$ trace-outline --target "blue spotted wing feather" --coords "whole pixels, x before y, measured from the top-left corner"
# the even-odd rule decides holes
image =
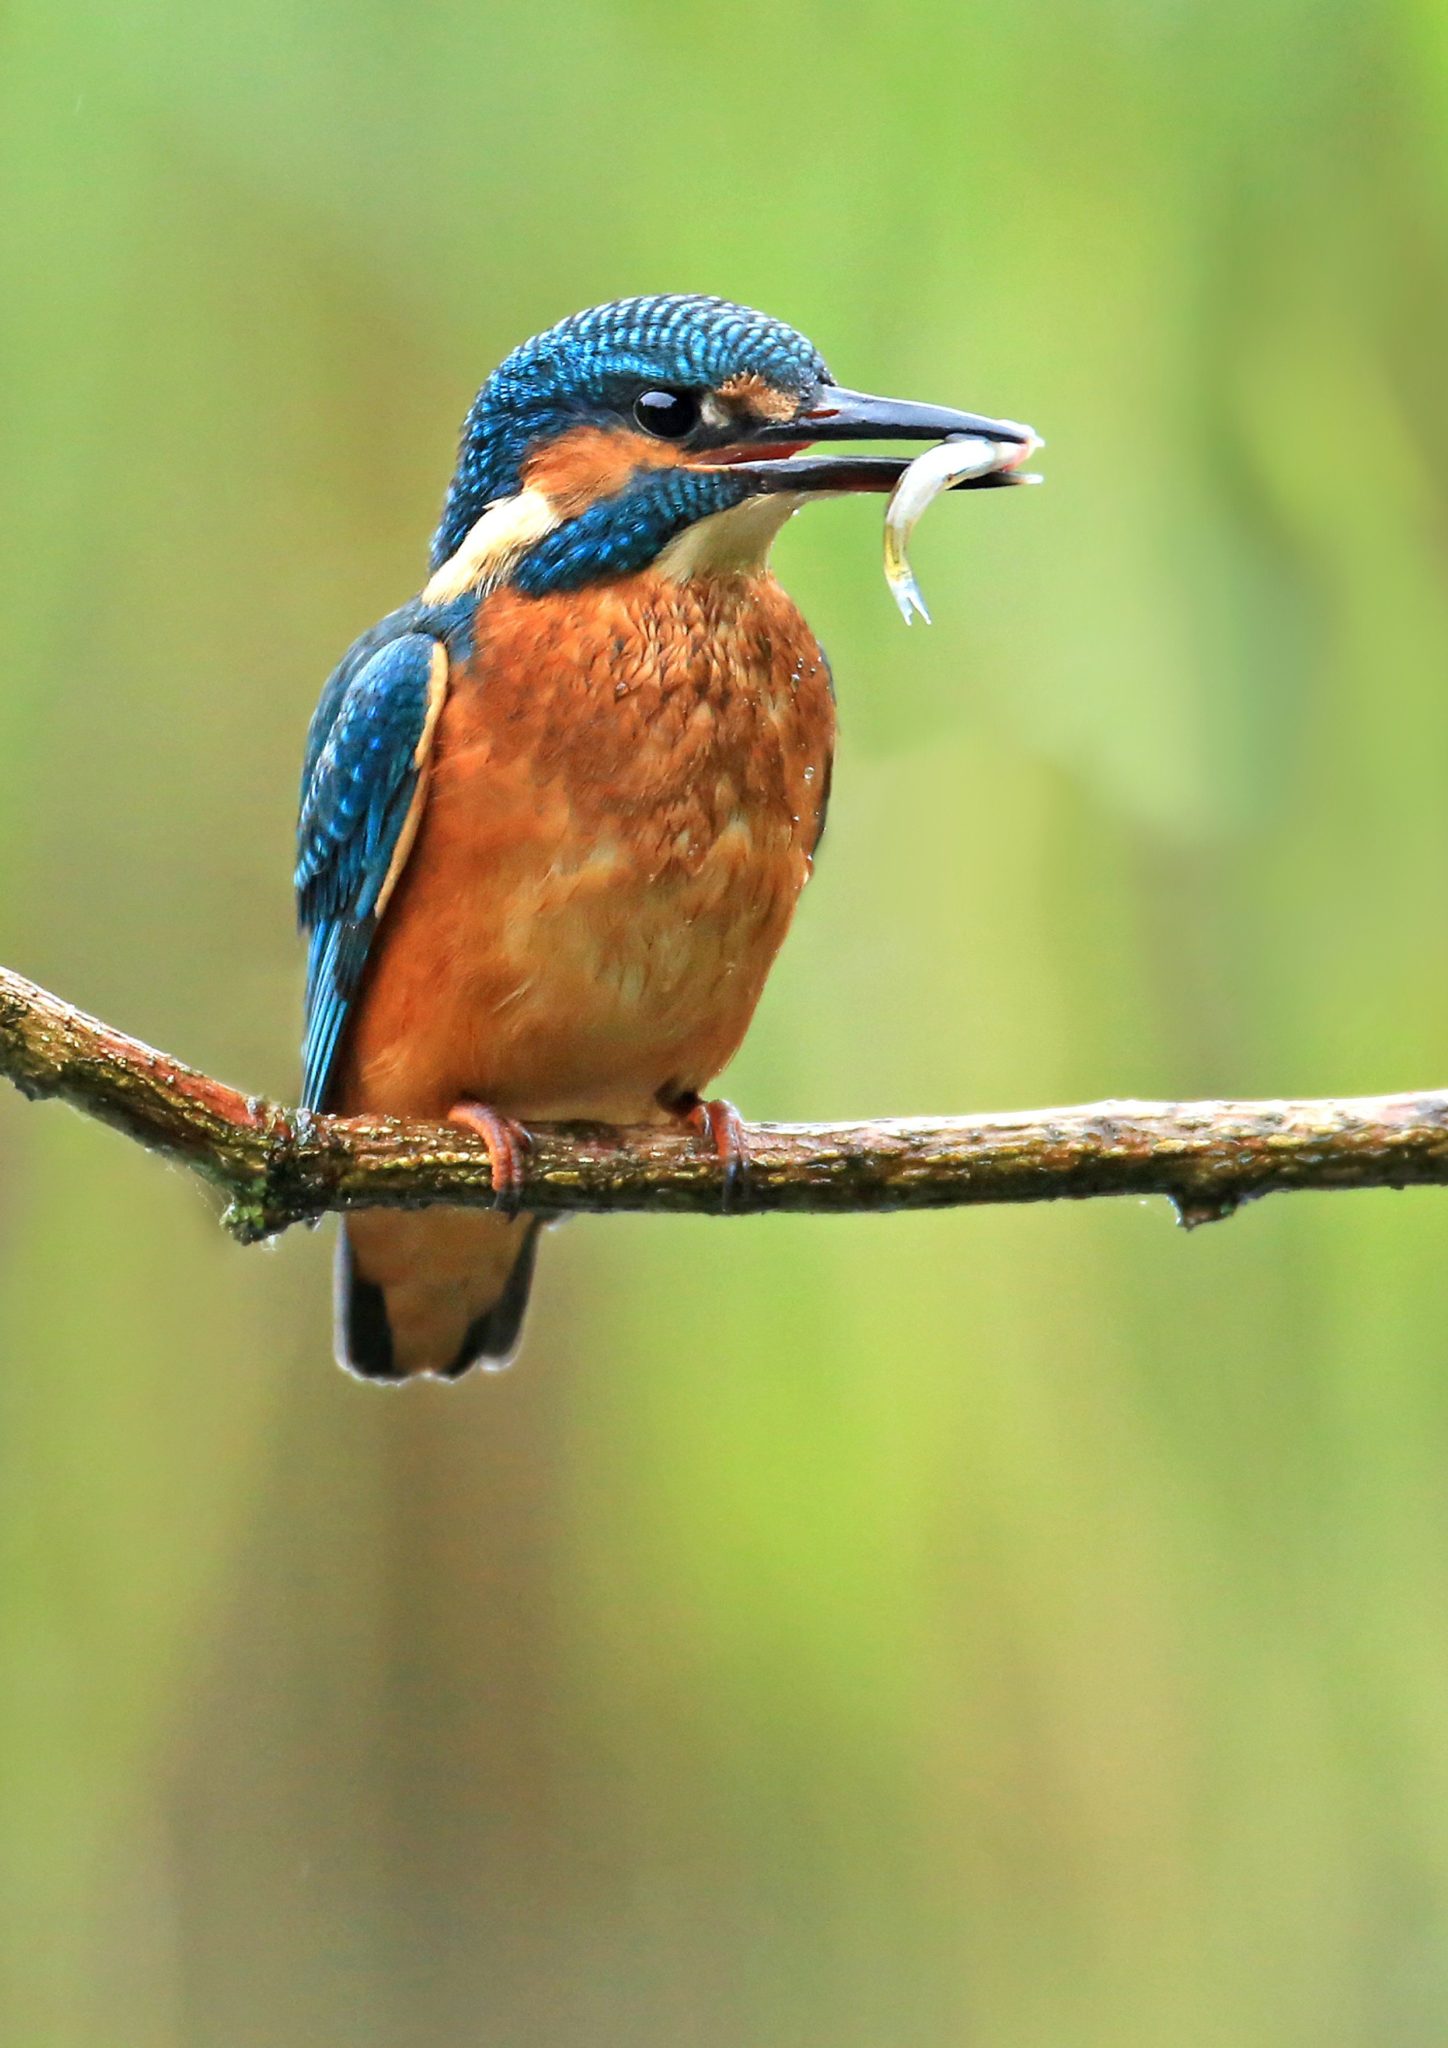
[[[340,1041],[380,915],[410,847],[425,791],[428,749],[446,685],[447,650],[429,634],[403,631],[384,641],[385,624],[352,649],[326,686],[310,730],[302,781],[295,878],[300,925],[309,935],[301,1106],[315,1111],[325,1107]]]

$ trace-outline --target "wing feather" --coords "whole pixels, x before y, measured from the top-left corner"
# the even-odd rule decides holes
[[[310,934],[303,1053],[302,1107],[313,1110],[324,1108],[343,1031],[378,921],[411,850],[424,803],[432,742],[447,686],[448,654],[443,644],[428,633],[402,632],[382,643],[376,631],[354,647],[328,682],[309,734],[302,786],[295,878],[300,925]]]

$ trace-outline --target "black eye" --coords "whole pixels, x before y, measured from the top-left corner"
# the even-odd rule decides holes
[[[698,397],[688,391],[653,389],[642,392],[633,403],[633,415],[636,422],[644,431],[659,438],[678,440],[687,436],[698,423],[700,410]]]

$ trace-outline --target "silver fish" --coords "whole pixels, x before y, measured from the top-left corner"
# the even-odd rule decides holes
[[[999,474],[1001,483],[1034,483],[1040,479],[1018,475],[1019,465],[1043,445],[1031,429],[1023,427],[1021,442],[1004,442],[972,436],[955,437],[930,448],[909,464],[896,483],[888,504],[884,529],[884,561],[886,581],[908,625],[916,612],[927,624],[931,619],[908,561],[907,546],[912,531],[927,508],[939,494],[969,480]]]

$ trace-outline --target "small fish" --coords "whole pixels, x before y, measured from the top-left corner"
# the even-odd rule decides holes
[[[1039,482],[1039,478],[1019,475],[1019,465],[1043,445],[1031,429],[1022,426],[1020,442],[1004,442],[972,436],[954,437],[928,449],[905,468],[888,502],[884,531],[885,578],[908,626],[915,612],[927,623],[931,621],[905,552],[912,531],[927,508],[941,492],[977,479],[1009,484]]]

